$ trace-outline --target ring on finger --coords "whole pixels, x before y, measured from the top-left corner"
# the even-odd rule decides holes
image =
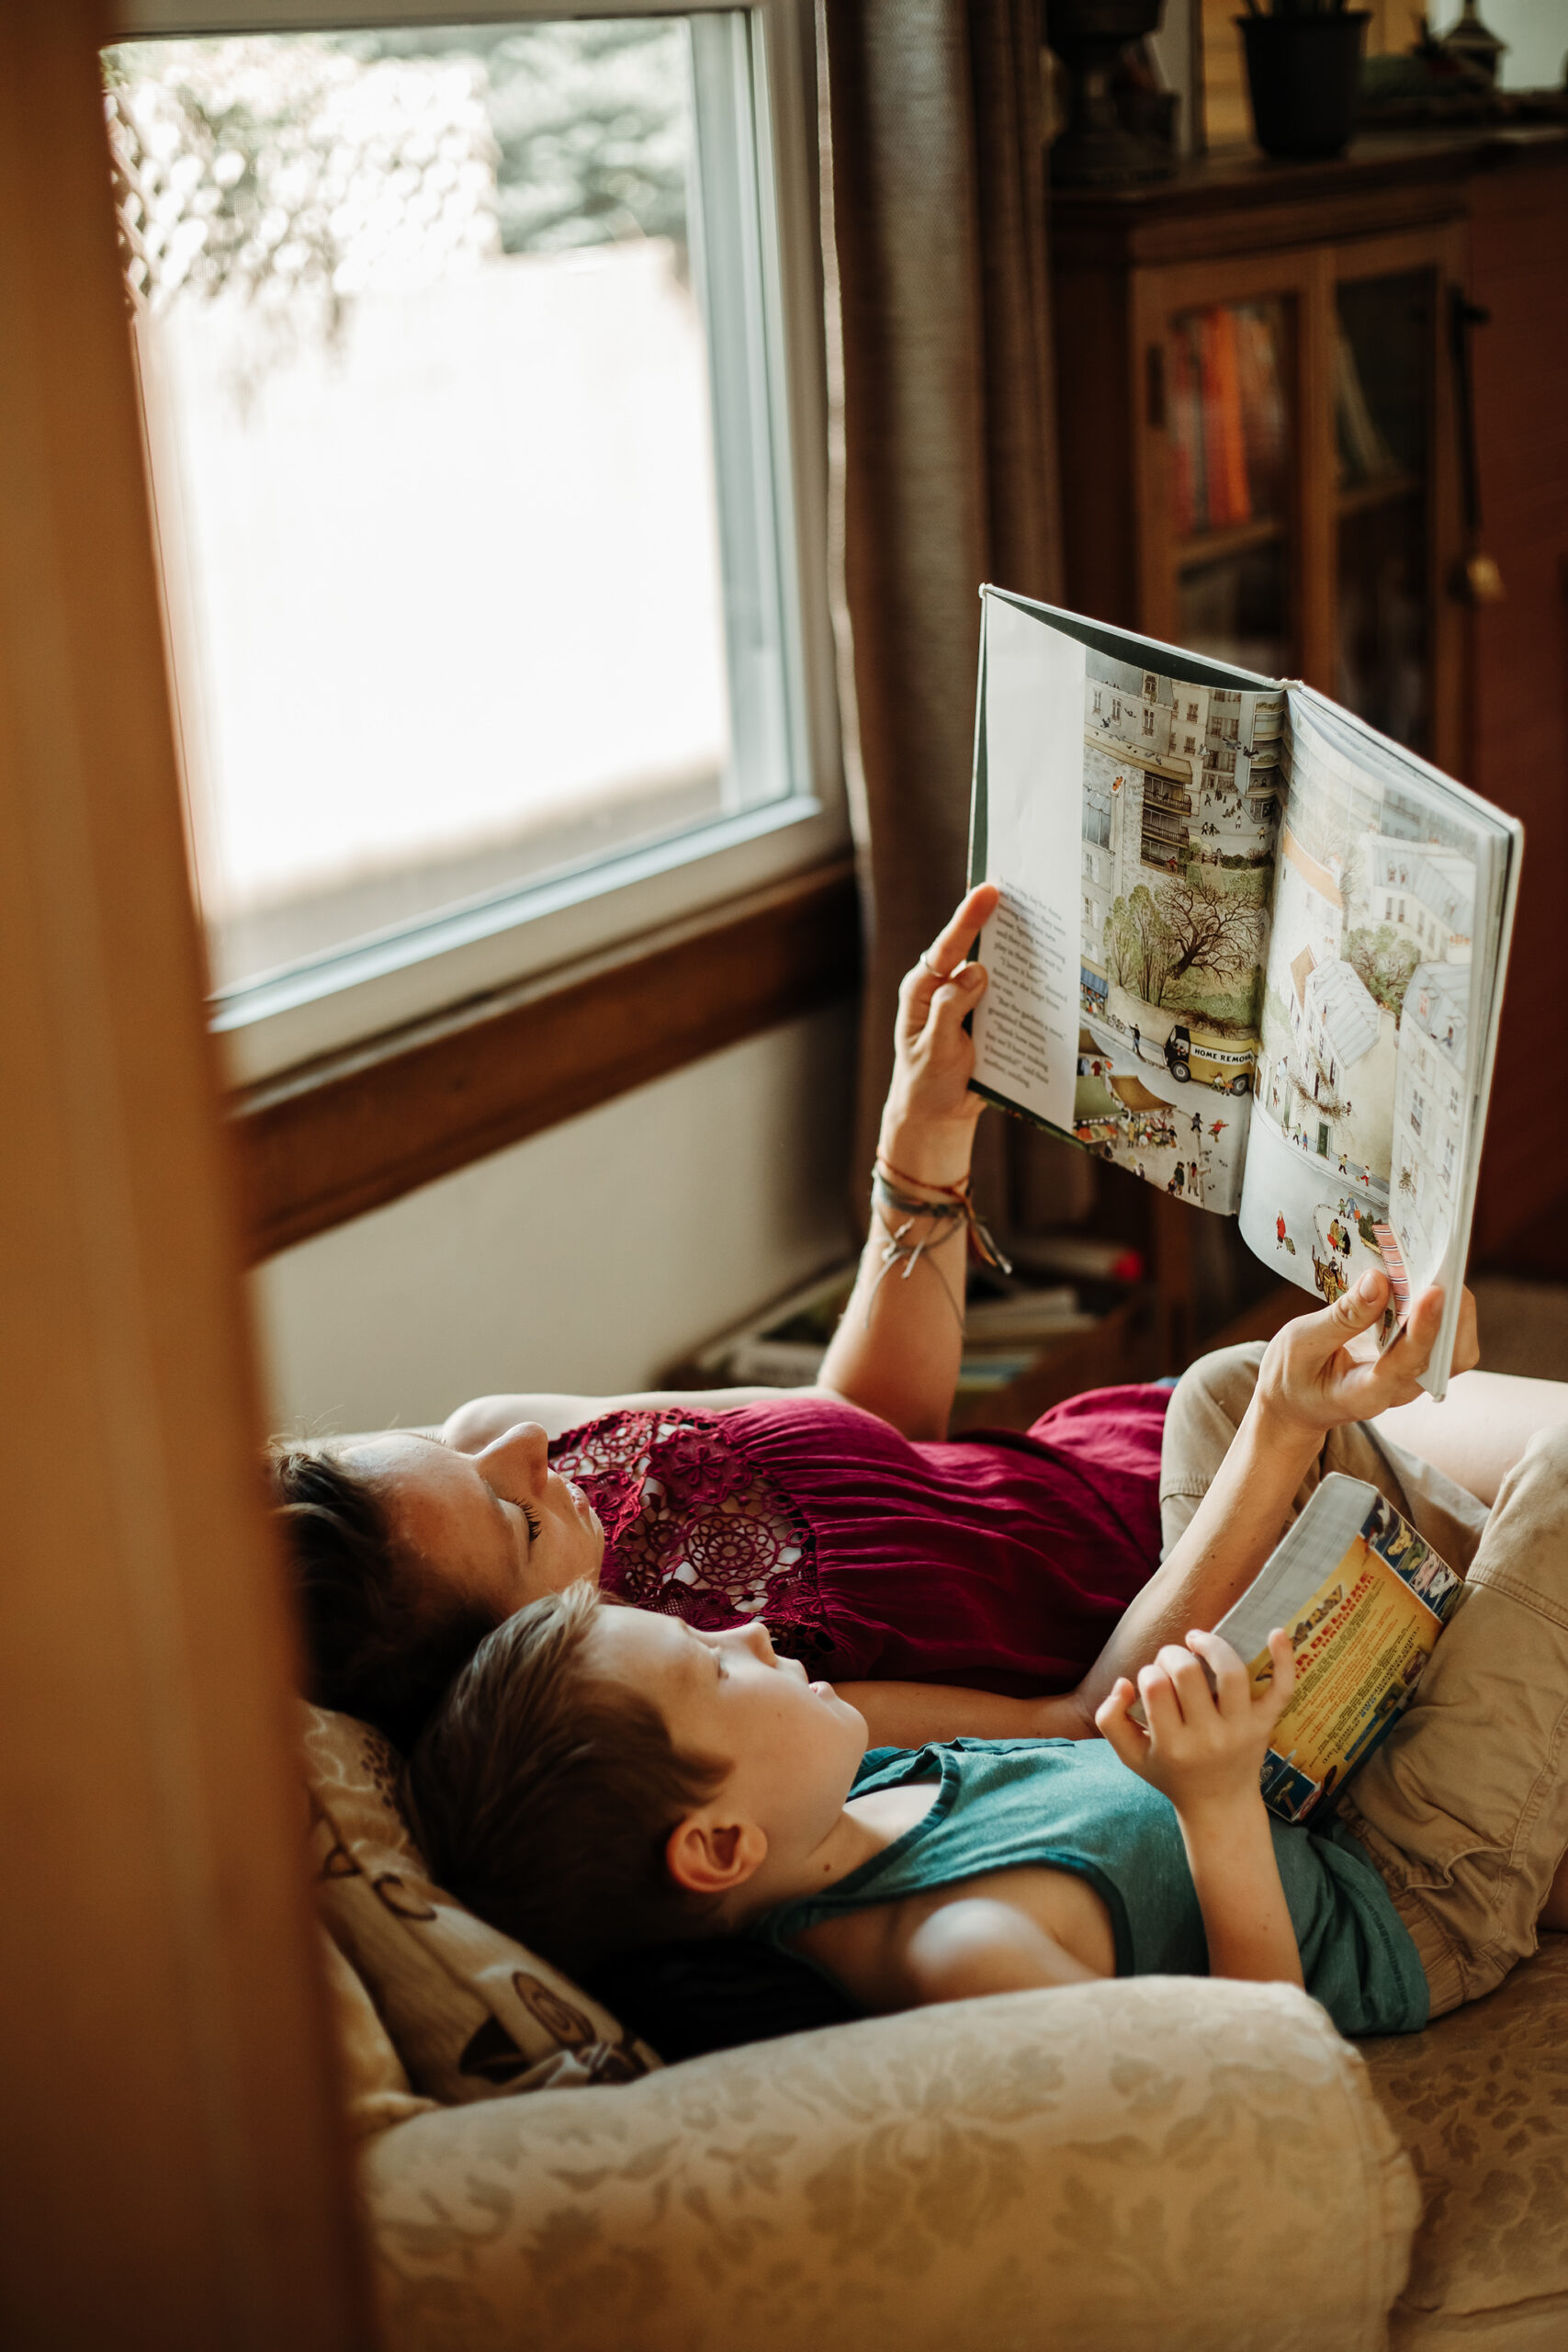
[[[944,984],[953,975],[940,971],[931,963],[925,953],[921,952],[918,958],[919,963],[928,975],[940,984]]]

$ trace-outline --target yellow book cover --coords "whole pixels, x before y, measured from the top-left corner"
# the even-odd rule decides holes
[[[1412,1696],[1461,1587],[1461,1579],[1375,1487],[1333,1473],[1321,1485],[1248,1591],[1216,1629],[1247,1662],[1255,1689],[1272,1679],[1266,1637],[1276,1624],[1291,1631],[1298,1677],[1292,1702],[1277,1726],[1261,1777],[1266,1804],[1283,1820],[1303,1821],[1340,1788],[1383,1737]]]

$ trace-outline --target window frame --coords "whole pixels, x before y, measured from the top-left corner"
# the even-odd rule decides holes
[[[346,1192],[302,1166],[294,1201],[277,1122],[291,1104],[304,1157],[337,1088],[346,1120],[371,1069],[394,1091],[416,1064],[428,1106],[433,1035],[446,1038],[455,1089],[487,1038],[510,1034],[520,991],[537,1023],[609,969],[681,989],[682,940],[694,975],[705,963],[704,932],[730,936],[739,901],[773,931],[766,955],[773,984],[760,994],[755,1028],[780,1017],[792,956],[803,1010],[832,971],[835,991],[853,985],[853,909],[843,881],[849,830],[840,748],[828,560],[828,420],[816,159],[815,28],[810,0],[757,0],[750,8],[763,277],[772,322],[766,363],[776,479],[784,492],[775,507],[787,671],[794,669],[796,794],[484,906],[435,915],[400,934],[215,998],[213,1014],[243,1133],[253,1114],[268,1121],[267,1182],[251,1181],[254,1248],[263,1251],[358,1212],[328,1199],[389,1198],[457,1164],[449,1121],[432,1140],[436,1165],[403,1156],[404,1177],[389,1192],[367,1170]],[[112,39],[673,13],[665,0],[511,0],[503,6],[453,0],[120,0]],[[715,1006],[710,1045],[687,1008],[666,1024],[660,995],[642,995],[649,1076],[734,1039],[736,1006]],[[616,1039],[605,1037],[597,1066],[590,1034],[575,1107],[604,1100],[628,1083]],[[540,1091],[520,1069],[506,1141],[551,1123],[562,1089]],[[685,0],[682,15],[726,14],[716,0]],[[811,954],[807,907],[828,927]],[[417,1147],[418,1107],[411,1101],[408,1143]]]

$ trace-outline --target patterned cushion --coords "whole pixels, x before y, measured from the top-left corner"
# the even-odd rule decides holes
[[[397,1807],[395,1752],[373,1730],[345,1716],[307,1707],[304,1750],[311,1812],[310,1849],[322,1922],[375,2006],[413,2090],[444,2104],[461,2104],[536,2088],[629,2081],[660,2065],[654,2053],[567,1978],[480,1920],[431,1883]],[[351,2113],[369,2089],[355,2071],[356,2041],[345,2048],[351,2074]]]
[[[1568,2341],[1568,1936],[1547,1936],[1539,1953],[1486,1998],[1447,2016],[1419,2035],[1360,2044],[1381,2106],[1415,2163],[1426,2206],[1409,2280],[1393,2312],[1393,2352],[1436,2352],[1463,2346],[1467,2352],[1555,2352]]]
[[[436,2102],[413,2093],[406,2073],[363,1984],[330,1936],[321,1931],[323,1971],[330,1996],[344,2083],[345,2117],[352,2138],[358,2140],[434,2109]]]

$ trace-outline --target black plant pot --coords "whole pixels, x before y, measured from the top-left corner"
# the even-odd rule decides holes
[[[1235,19],[1243,37],[1256,136],[1266,153],[1283,157],[1324,157],[1337,154],[1348,145],[1354,127],[1361,51],[1370,11],[1349,11],[1287,17],[1247,17]]]

